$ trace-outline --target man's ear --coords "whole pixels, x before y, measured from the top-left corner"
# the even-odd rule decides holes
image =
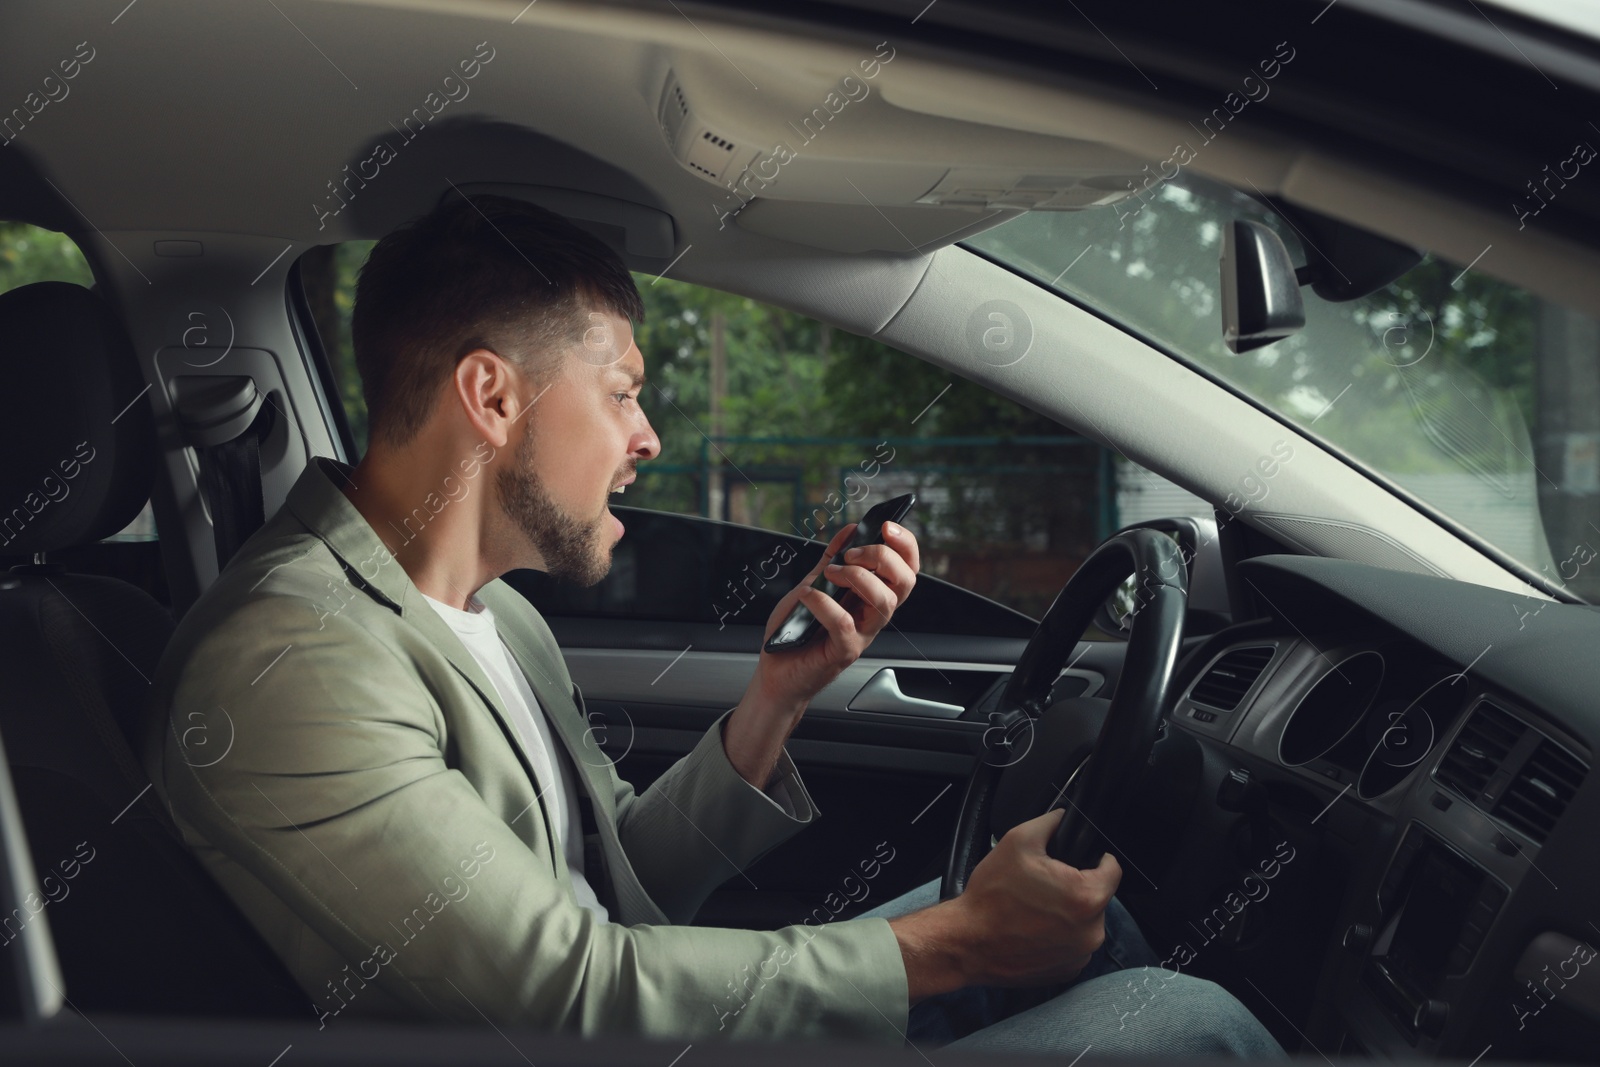
[[[505,447],[512,433],[512,426],[525,412],[522,375],[512,363],[493,351],[479,347],[458,359],[451,381],[454,398],[470,424],[496,449]]]

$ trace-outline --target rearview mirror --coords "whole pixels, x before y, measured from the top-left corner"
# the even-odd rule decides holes
[[[1395,281],[1420,264],[1425,258],[1424,252],[1355,226],[1269,197],[1268,202],[1302,238],[1306,263],[1297,273],[1297,281],[1302,287],[1309,285],[1319,298],[1332,302],[1351,301],[1374,293]]]
[[[1306,319],[1295,268],[1282,239],[1263,223],[1237,219],[1224,228],[1220,262],[1224,343],[1235,354],[1266,346],[1304,327]]]

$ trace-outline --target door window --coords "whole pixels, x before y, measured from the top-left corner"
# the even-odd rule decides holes
[[[923,564],[917,592],[896,615],[896,626],[908,631],[1025,637],[1087,553],[1125,522],[1118,511],[1172,500],[1187,513],[1210,514],[1204,503],[1042,415],[887,345],[757,301],[665,278],[637,275],[648,316],[634,331],[649,377],[639,400],[663,444],[660,456],[639,465],[637,480],[613,508],[627,528],[605,581],[582,590],[531,572],[510,577],[545,613],[761,626],[779,598],[809,570],[832,534],[884,499],[914,491],[919,503],[904,523],[919,537]],[[355,279],[372,242],[354,242],[307,252],[299,275],[352,431],[363,447],[366,424],[348,331]]]

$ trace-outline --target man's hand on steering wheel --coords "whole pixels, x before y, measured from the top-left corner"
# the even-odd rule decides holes
[[[981,983],[1002,986],[1023,986],[1067,981],[1077,976],[1105,939],[1104,913],[1121,879],[1122,869],[1110,852],[1103,854],[1096,868],[1079,870],[1049,856],[1045,848],[1066,810],[1057,808],[1010,828],[972,872],[963,894],[955,900],[970,922],[975,941],[983,946]]]
[[[1058,808],[1013,826],[973,870],[962,895],[889,920],[906,962],[908,996],[911,1003],[972,984],[1018,987],[1066,982],[1078,976],[1106,938],[1105,911],[1122,877],[1117,859],[1106,852],[1094,868],[1079,870],[1051,857],[1045,848],[1063,818],[1064,809]]]

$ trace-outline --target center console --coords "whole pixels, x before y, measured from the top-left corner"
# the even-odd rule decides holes
[[[1467,973],[1481,943],[1507,897],[1508,890],[1490,874],[1417,821],[1409,825],[1377,893],[1382,922],[1360,976],[1395,1026],[1414,1044],[1419,1036],[1439,1038],[1448,1020],[1451,1006],[1443,996],[1446,979]],[[1361,938],[1359,930],[1346,938]]]

